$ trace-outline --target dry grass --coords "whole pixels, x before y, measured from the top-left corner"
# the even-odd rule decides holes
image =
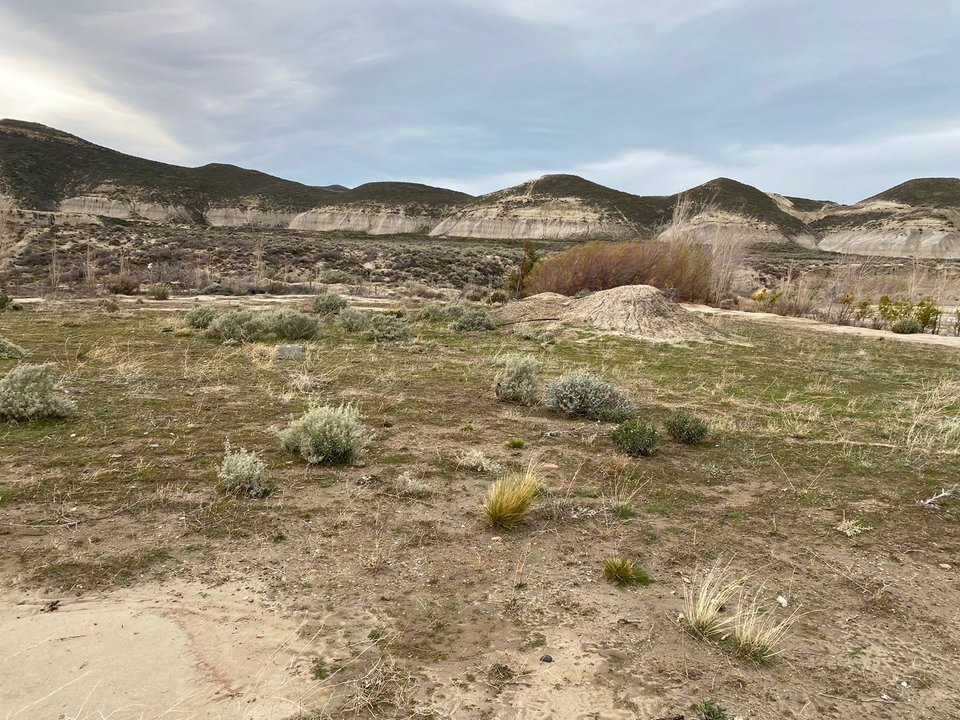
[[[737,611],[732,620],[733,630],[733,638],[739,653],[759,662],[766,662],[782,652],[782,645],[797,617],[796,609],[783,620],[778,620],[764,608],[762,601],[762,587],[751,593],[741,592]]]
[[[746,578],[734,575],[731,571],[729,562],[725,564],[719,559],[707,570],[694,576],[689,587],[685,587],[684,600],[684,611],[680,618],[681,624],[699,638],[708,638],[717,635],[733,621],[731,616],[722,617],[725,606],[733,595],[743,587]]]
[[[648,585],[652,583],[652,579],[645,571],[638,567],[634,561],[627,557],[621,555],[604,558],[603,569],[604,578],[609,582],[623,587],[627,586]]]
[[[516,527],[527,517],[534,501],[540,493],[543,487],[536,464],[531,463],[525,470],[508,474],[493,483],[483,507],[484,515],[494,528],[509,529]]]

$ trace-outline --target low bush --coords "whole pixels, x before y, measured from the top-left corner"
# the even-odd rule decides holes
[[[4,290],[0,290],[0,312],[6,311],[10,306],[13,302],[13,298]]]
[[[403,341],[411,338],[412,332],[409,323],[405,320],[394,315],[378,314],[372,318],[369,329],[364,333],[363,338],[379,343]]]
[[[24,349],[0,335],[0,359],[20,359],[27,353]]]
[[[497,325],[495,321],[488,311],[482,308],[472,308],[467,310],[450,325],[452,329],[463,332],[482,332],[496,329]]]
[[[664,424],[668,433],[674,440],[686,444],[697,444],[703,442],[709,434],[709,424],[701,419],[681,412],[677,412],[668,418]]]
[[[458,459],[458,467],[466,467],[475,471],[483,473],[499,473],[501,469],[500,465],[486,456],[480,449],[473,449],[462,454]]]
[[[216,313],[214,309],[207,306],[197,305],[187,312],[185,318],[185,322],[188,327],[199,329],[207,329],[216,318]]]
[[[54,375],[55,365],[51,363],[37,365],[23,364],[10,370],[0,381],[0,418],[10,421],[27,421],[48,418],[66,417],[74,413],[75,407],[59,387]]]
[[[347,303],[346,299],[339,295],[330,293],[332,294],[323,294],[319,295],[314,299],[312,308],[314,313],[326,316],[336,313],[347,307]]]
[[[537,403],[540,395],[539,376],[539,363],[533,356],[508,356],[504,365],[494,378],[494,388],[496,396],[499,400],[507,402],[514,402],[524,405],[531,406]]]
[[[608,582],[621,586],[649,585],[653,582],[652,578],[629,558],[624,556],[612,556],[603,560],[603,575]]]
[[[457,302],[450,303],[438,302],[431,302],[426,305],[417,312],[415,316],[417,320],[428,321],[447,321],[454,320],[463,316],[466,311],[464,304]]]
[[[119,274],[107,277],[104,282],[104,287],[111,293],[117,295],[131,295],[137,292],[141,283],[131,275],[126,273]]]
[[[530,466],[525,471],[508,475],[498,480],[491,485],[483,510],[485,516],[492,526],[498,529],[511,529],[520,524],[528,515],[533,503],[541,491],[543,487],[534,467]]]
[[[890,331],[897,334],[914,334],[921,333],[923,328],[920,322],[913,317],[902,317],[892,321],[889,326]]]
[[[324,284],[352,284],[357,282],[357,278],[353,275],[345,271],[339,270],[327,270],[320,273],[317,278],[317,282]]]
[[[649,456],[653,454],[658,442],[658,435],[656,427],[651,423],[638,419],[622,422],[611,434],[612,441],[625,453],[632,456]]]
[[[547,405],[570,415],[601,421],[620,422],[630,419],[636,414],[635,406],[625,393],[613,385],[597,378],[588,372],[582,372],[561,378],[550,383],[547,393]]]
[[[285,340],[294,340],[309,339],[315,336],[318,330],[318,319],[296,310],[285,309],[262,312],[234,311],[217,317],[209,326],[209,333],[225,339],[252,342],[270,339]]]
[[[228,492],[253,498],[262,498],[269,494],[269,489],[262,481],[265,470],[265,463],[256,452],[249,452],[242,448],[234,451],[227,441],[223,460],[217,475],[221,488]]]
[[[150,286],[148,289],[147,293],[150,298],[156,300],[166,300],[170,298],[172,293],[172,289],[171,286],[165,283],[158,283]]]
[[[363,329],[368,324],[369,320],[368,314],[355,308],[345,307],[337,313],[334,323],[348,332],[357,332]]]
[[[309,464],[350,464],[361,457],[370,441],[370,434],[364,426],[358,409],[353,405],[321,406],[312,409],[299,418],[292,421],[280,435],[285,449],[292,452],[298,452]]]

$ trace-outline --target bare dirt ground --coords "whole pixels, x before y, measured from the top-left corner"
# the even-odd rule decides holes
[[[279,362],[257,345],[227,345],[197,332],[169,332],[196,298],[181,298],[101,312],[90,302],[43,302],[0,316],[0,334],[30,350],[29,361],[55,361],[80,409],[74,419],[0,425],[0,579],[0,718],[231,720],[343,717],[700,719],[692,704],[712,698],[742,718],[872,718],[945,720],[960,716],[960,506],[949,498],[933,509],[918,504],[960,477],[957,343],[919,343],[931,336],[897,336],[744,313],[720,313],[704,319],[732,342],[669,346],[560,326],[555,342],[505,329],[487,333],[457,333],[441,322],[419,322],[412,341],[377,345],[327,322],[302,361]],[[545,380],[586,367],[623,387],[654,422],[680,407],[709,419],[714,433],[704,446],[684,446],[664,436],[656,456],[634,459],[618,454],[608,437],[613,426],[498,402],[490,387],[503,355],[522,351],[540,359]],[[772,617],[800,612],[780,655],[766,664],[739,657],[725,642],[701,642],[676,625],[683,597],[702,568],[719,558],[730,562],[762,595]],[[375,436],[368,456],[357,466],[314,467],[283,451],[273,432],[314,403],[357,402]],[[539,460],[547,489],[525,524],[513,531],[493,531],[478,510],[495,472],[469,469],[459,458],[477,448],[505,469]],[[262,453],[277,491],[263,500],[236,498],[216,490],[216,472],[226,440]],[[655,579],[651,586],[625,590],[604,582],[600,562],[612,553],[632,556]],[[355,300],[369,309],[412,307],[411,300],[394,297]],[[308,298],[241,298],[240,304],[307,304]],[[835,530],[844,519],[861,521],[862,533],[849,536]],[[415,493],[397,479],[405,472],[421,483]],[[633,507],[630,516],[612,511],[622,501]]]

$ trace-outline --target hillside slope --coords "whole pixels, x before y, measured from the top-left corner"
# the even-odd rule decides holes
[[[702,242],[746,245],[794,243],[831,252],[929,258],[960,258],[960,178],[928,178],[911,180],[850,206],[765,192],[729,178],[718,178],[681,193],[667,196],[639,196],[606,187],[574,175],[549,175],[478,197],[451,190],[404,182],[373,182],[351,189],[338,185],[314,187],[222,163],[188,168],[133,157],[89,142],[65,132],[29,122],[3,119],[0,123],[0,196],[8,196],[19,209],[16,218],[59,224],[99,223],[110,218],[128,221],[237,227],[244,226],[313,231],[348,231],[374,235],[407,234],[504,240],[527,239],[563,241],[684,236]]]

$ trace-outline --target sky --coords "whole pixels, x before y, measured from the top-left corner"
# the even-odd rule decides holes
[[[0,116],[40,122],[136,156],[192,166],[224,161],[317,186],[391,180],[421,182],[482,194],[549,173],[571,173],[636,194],[670,194],[722,175],[786,195],[853,203],[913,177],[960,176],[960,1],[951,0],[429,0],[3,0],[0,10]]]

